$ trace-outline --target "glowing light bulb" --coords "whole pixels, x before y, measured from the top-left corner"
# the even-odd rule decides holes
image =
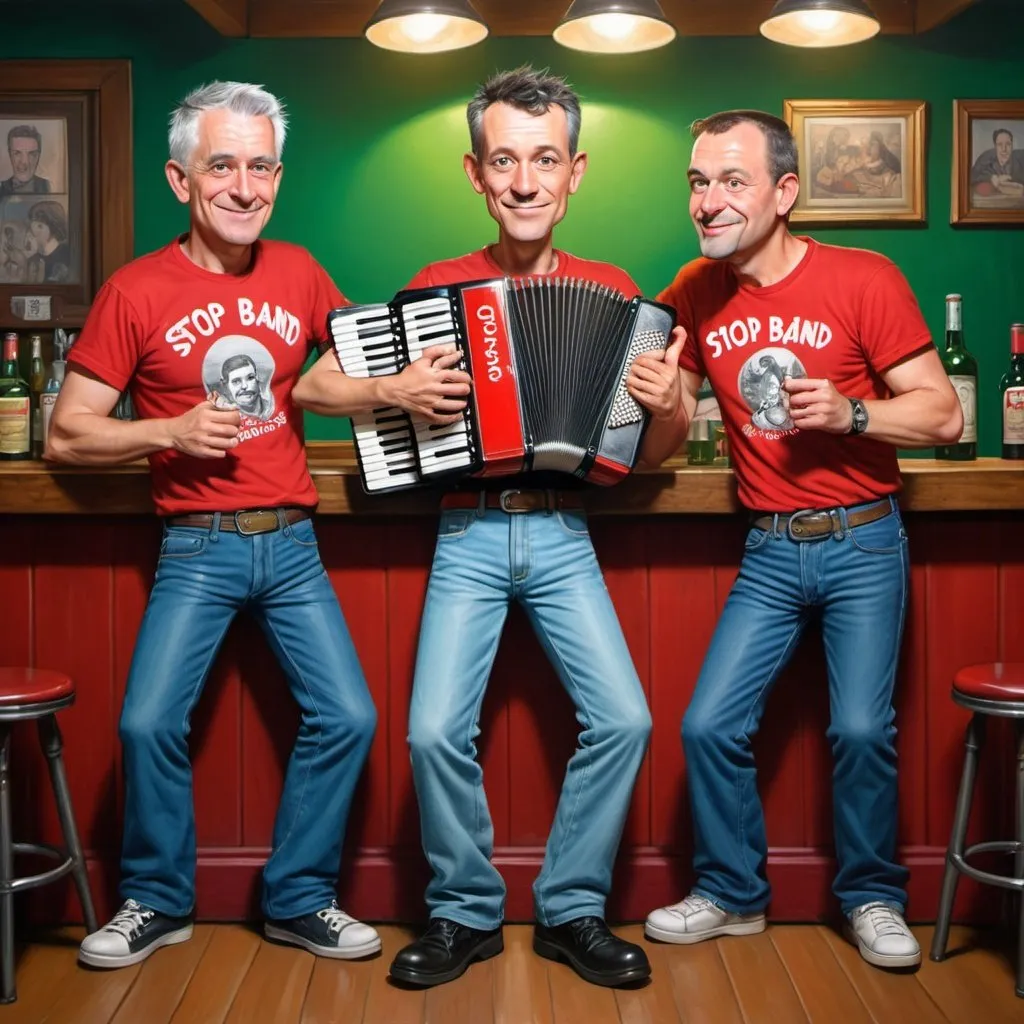
[[[592,16],[589,20],[594,32],[607,39],[618,41],[625,39],[635,32],[637,19],[634,15],[619,13],[603,13]]]
[[[809,31],[817,33],[829,33],[835,30],[841,24],[842,16],[840,12],[825,10],[799,12],[800,24]]]
[[[402,31],[409,39],[418,44],[424,44],[432,41],[448,28],[449,16],[431,13],[418,13],[409,15],[402,19]]]

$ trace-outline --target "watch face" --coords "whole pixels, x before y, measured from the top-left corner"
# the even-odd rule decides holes
[[[867,424],[868,419],[866,410],[861,402],[855,401],[853,404],[852,416],[853,430],[858,433],[864,430]]]

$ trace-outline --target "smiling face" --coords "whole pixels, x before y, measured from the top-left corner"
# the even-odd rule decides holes
[[[742,122],[720,134],[702,133],[694,144],[688,176],[691,193],[689,207],[703,256],[713,259],[740,259],[756,250],[775,230],[796,199],[796,175],[788,174],[773,183],[768,163],[767,139],[755,123]]]
[[[565,215],[569,196],[577,190],[586,166],[586,155],[580,152],[571,158],[567,117],[562,107],[553,103],[544,114],[536,115],[501,102],[490,105],[483,114],[481,154],[465,156],[464,167],[475,190],[485,196],[490,214],[498,222],[501,236],[520,243],[537,242],[549,239],[554,227]]]
[[[26,183],[34,177],[40,158],[40,144],[35,138],[14,137],[9,140],[9,155],[13,171],[13,177],[17,182]]]

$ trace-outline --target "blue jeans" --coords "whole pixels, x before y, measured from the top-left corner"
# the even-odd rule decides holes
[[[885,518],[849,529],[842,509],[842,529],[817,540],[792,540],[783,523],[770,530],[750,529],[738,576],[719,621],[682,726],[694,827],[696,891],[735,913],[759,912],[770,902],[766,876],[767,844],[751,743],[761,719],[768,693],[812,616],[820,619],[827,663],[830,705],[829,739],[833,755],[834,832],[838,869],[833,888],[844,912],[876,899],[904,909],[907,871],[896,863],[897,789],[893,690],[907,601],[909,577],[906,534],[894,500],[892,513]]]
[[[508,513],[498,510],[443,511],[422,621],[410,712],[409,739],[425,854],[434,873],[425,895],[431,918],[444,917],[476,929],[496,929],[503,920],[506,886],[491,861],[493,829],[482,783],[482,770],[475,758],[481,705],[510,601],[519,601],[575,706],[582,730],[567,768],[541,871],[533,886],[537,919],[551,927],[582,916],[603,916],[611,875],[635,780],[649,737],[651,722],[644,695],[601,574],[582,512]]]
[[[121,893],[166,914],[184,916],[193,910],[196,847],[191,768],[187,743],[191,714],[230,622],[244,608],[256,618],[283,668],[302,715],[274,826],[271,854],[264,871],[263,911],[270,918],[291,918],[323,908],[334,898],[343,834],[353,792],[373,735],[377,716],[340,608],[320,559],[311,521],[306,520],[273,532],[249,536],[213,529],[165,526],[155,581],[134,651],[120,723],[124,756],[125,804]]]

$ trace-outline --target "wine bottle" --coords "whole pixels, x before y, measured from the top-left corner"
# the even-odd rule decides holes
[[[946,296],[946,342],[944,351],[940,352],[942,363],[959,400],[963,414],[963,429],[959,440],[952,444],[936,446],[935,455],[937,459],[958,461],[975,460],[977,452],[977,384],[978,374],[977,361],[965,346],[962,327],[962,297],[958,294],[951,294]]]
[[[1000,380],[1000,389],[1002,400],[1002,458],[1007,459],[1024,459],[1024,322],[1011,325],[1011,351],[1009,368]]]
[[[0,460],[31,459],[31,393],[28,383],[21,377],[18,362],[18,335],[14,331],[4,335],[2,369],[0,369]]]

